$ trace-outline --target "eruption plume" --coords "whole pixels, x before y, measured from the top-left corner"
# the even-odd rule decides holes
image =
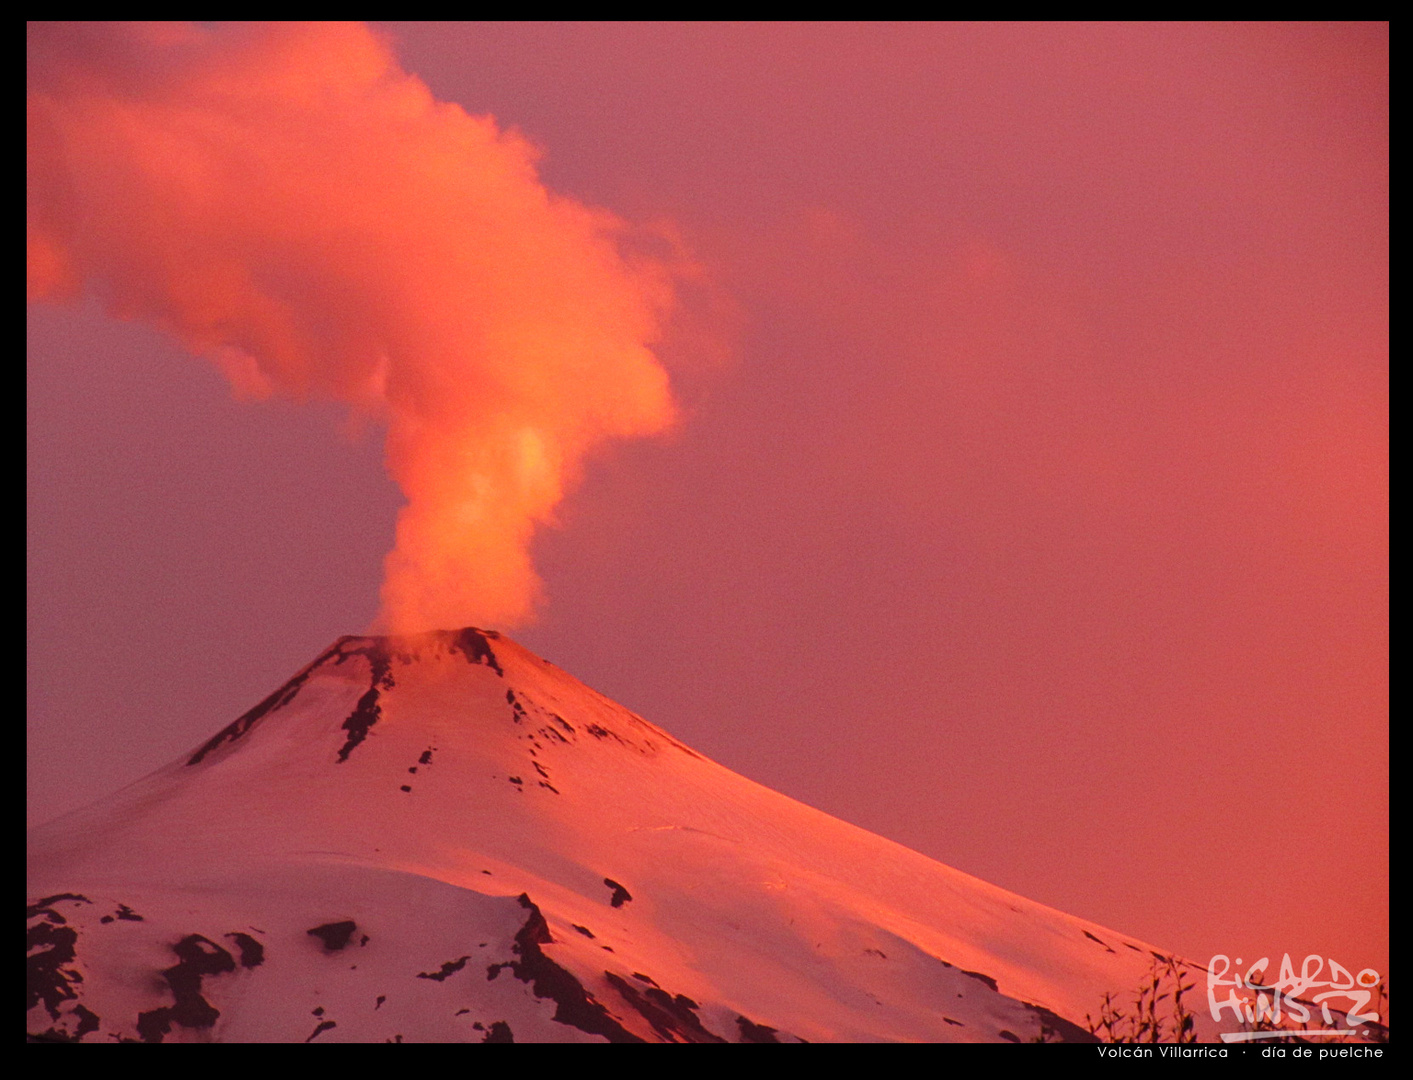
[[[604,440],[663,431],[675,415],[666,374],[652,351],[674,293],[667,262],[626,251],[627,225],[612,215],[550,192],[538,178],[535,149],[520,136],[435,98],[420,80],[400,69],[387,43],[362,25],[244,25],[212,29],[180,24],[97,26],[31,24],[28,34],[27,288],[30,299],[63,300],[93,293],[115,317],[152,322],[222,367],[238,395],[333,398],[386,424],[386,466],[406,497],[385,567],[380,624],[392,631],[525,621],[540,589],[527,550],[535,526],[548,522],[587,454]]]

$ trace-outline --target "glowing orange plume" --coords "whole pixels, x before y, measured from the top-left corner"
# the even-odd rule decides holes
[[[536,525],[547,522],[589,449],[604,440],[659,432],[674,417],[667,377],[651,350],[673,293],[663,264],[623,254],[619,219],[548,191],[537,176],[535,151],[522,137],[433,97],[423,82],[400,69],[387,44],[362,25],[246,25],[212,30],[181,24],[96,26],[31,24],[28,36],[28,290],[31,298],[62,299],[95,292],[114,316],[154,322],[223,367],[238,394],[333,397],[386,422],[388,469],[406,496],[384,580],[382,621],[390,630],[514,623],[530,616],[539,590],[527,547]]]

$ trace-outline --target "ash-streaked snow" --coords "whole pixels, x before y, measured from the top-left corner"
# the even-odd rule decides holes
[[[1122,997],[1139,985],[1159,952],[1124,935],[1020,898],[729,772],[501,635],[470,629],[397,638],[344,638],[256,707],[179,761],[105,800],[32,831],[29,838],[29,1034],[97,1041],[1028,1041],[1042,1034],[1079,1039],[1106,991]]]

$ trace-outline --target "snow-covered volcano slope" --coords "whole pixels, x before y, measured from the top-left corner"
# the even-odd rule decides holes
[[[994,887],[733,774],[499,634],[470,629],[400,638],[344,638],[259,705],[185,758],[107,799],[29,834],[29,1033],[101,1041],[616,1041],[1031,1040],[1044,1028],[1074,1039],[1107,990],[1127,997],[1154,960],[1149,946]]]

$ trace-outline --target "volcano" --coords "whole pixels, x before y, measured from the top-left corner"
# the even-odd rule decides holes
[[[1086,1040],[1105,991],[1127,996],[1167,954],[1122,934],[1013,895],[734,774],[500,634],[471,628],[403,637],[343,637],[262,702],[180,760],[104,800],[31,831],[28,842],[28,1032],[32,1038],[95,1041],[613,1042],[972,1041]]]

